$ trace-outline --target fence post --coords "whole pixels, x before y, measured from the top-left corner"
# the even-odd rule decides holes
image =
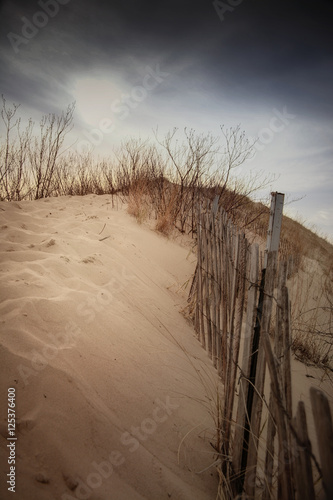
[[[282,219],[284,200],[285,195],[281,193],[273,192],[271,195],[271,204],[269,224],[267,236],[267,242],[266,246],[264,264],[264,268],[268,267],[267,266],[267,261],[268,253],[272,251],[278,251],[279,247],[281,227],[282,223]]]

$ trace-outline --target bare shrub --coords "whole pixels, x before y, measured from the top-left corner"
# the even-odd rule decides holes
[[[68,106],[66,110],[58,117],[54,114],[44,115],[40,123],[40,138],[34,137],[29,149],[29,159],[34,181],[33,190],[33,198],[36,199],[47,197],[53,193],[54,189],[53,183],[56,169],[58,156],[60,155],[62,145],[67,134],[71,130],[74,110],[74,104]]]
[[[177,199],[174,205],[174,224],[179,224],[179,228],[181,232],[185,232],[185,226],[189,218],[192,217],[192,230],[194,225],[194,207],[198,199],[200,189],[204,186],[214,159],[214,156],[218,149],[216,147],[218,139],[209,134],[203,135],[204,134],[197,135],[193,129],[184,129],[184,133],[185,139],[180,144],[176,138],[177,128],[170,131],[163,140],[159,140],[156,131],[155,136],[158,143],[165,151],[172,175],[170,181],[178,187],[177,192]]]
[[[31,119],[25,130],[21,131],[21,119],[15,117],[19,105],[14,103],[12,108],[8,107],[4,96],[2,96],[2,104],[1,117],[5,127],[5,143],[0,146],[0,195],[2,200],[14,200],[19,201],[27,196],[30,190],[29,181],[26,169],[26,162],[33,126]],[[17,136],[12,139],[12,131],[16,128]]]

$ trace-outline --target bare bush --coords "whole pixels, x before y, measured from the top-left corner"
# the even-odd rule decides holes
[[[166,153],[172,175],[170,180],[177,188],[176,192],[173,192],[174,204],[172,216],[175,225],[178,223],[181,232],[185,232],[185,226],[191,216],[191,228],[194,229],[194,208],[199,196],[207,181],[210,169],[213,165],[214,157],[218,150],[217,143],[219,138],[215,138],[210,134],[202,135],[204,134],[197,135],[193,129],[184,129],[185,139],[180,144],[176,138],[177,129],[175,128],[169,132],[163,140],[159,140],[157,136],[157,130],[155,133],[155,137],[159,145],[163,147]]]
[[[20,162],[17,153],[19,149],[17,138],[12,139],[12,130],[18,128],[20,123],[20,119],[15,117],[19,105],[14,103],[12,108],[8,107],[6,100],[2,94],[2,104],[1,117],[5,127],[5,140],[0,149],[0,179],[1,199],[5,200],[10,200],[15,199],[15,194],[22,180],[23,172],[22,170],[19,178],[19,171],[14,164],[17,160],[18,166],[20,169]]]
[[[33,198],[36,199],[48,197],[53,193],[54,188],[53,184],[57,163],[65,137],[72,127],[74,108],[74,104],[68,106],[66,110],[58,117],[54,114],[44,115],[40,123],[40,137],[34,137],[32,145],[29,149],[29,159],[34,180],[33,192]]]

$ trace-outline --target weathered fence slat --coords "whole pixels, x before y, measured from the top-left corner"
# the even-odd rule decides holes
[[[202,205],[198,204],[197,209],[197,236],[198,240],[197,249],[197,265],[195,273],[195,277],[197,280],[197,289],[195,309],[195,328],[197,335],[200,341],[202,328],[203,308],[202,302],[203,300],[202,277],[202,236],[201,213],[201,206]]]
[[[238,361],[240,346],[241,333],[245,298],[246,263],[247,253],[247,243],[245,237],[238,234],[238,252],[237,256],[235,282],[236,294],[235,313],[233,330],[231,330],[232,344],[230,340],[230,345],[232,345],[232,350],[229,355],[230,364],[229,371],[230,375],[227,388],[228,394],[228,404],[226,414],[226,419],[227,425],[224,439],[227,444],[226,449],[227,453],[230,454],[229,446],[229,442],[231,438],[231,431],[233,419],[234,400],[235,396]]]
[[[225,214],[223,214],[222,239],[222,254],[221,254],[223,274],[221,286],[222,286],[222,339],[221,343],[222,359],[222,381],[225,385],[227,369],[227,356],[228,334],[228,310],[227,299],[229,295],[228,284],[228,276],[229,272],[228,265],[228,252],[227,248],[228,238],[228,228]]]
[[[217,344],[217,348],[216,352],[217,358],[217,367],[219,376],[222,377],[222,373],[223,369],[222,364],[222,341],[223,323],[222,300],[222,275],[223,277],[222,261],[221,257],[222,253],[222,221],[221,212],[218,213],[217,232],[217,269],[218,291],[218,300],[217,309],[218,307],[217,315],[218,323]]]
[[[245,422],[247,418],[246,411],[246,405],[248,394],[248,387],[250,375],[251,359],[251,347],[253,342],[254,328],[256,317],[256,312],[258,296],[259,270],[259,249],[258,245],[251,245],[250,251],[249,287],[247,301],[247,308],[246,323],[244,332],[243,347],[243,357],[241,369],[241,374],[239,386],[239,394],[237,415],[234,439],[233,454],[233,465],[234,471],[237,477],[241,474],[241,463],[243,447],[244,430]]]
[[[234,267],[232,275],[232,288],[230,305],[231,309],[229,329],[229,342],[227,358],[227,376],[225,385],[224,418],[224,452],[227,456],[229,453],[229,446],[230,434],[232,406],[232,395],[231,391],[233,383],[232,379],[233,373],[234,346],[235,334],[234,330],[235,318],[236,301],[238,289],[238,272],[239,260],[240,240],[239,235],[237,235],[235,248],[234,263]]]
[[[213,364],[216,369],[217,366],[217,357],[216,353],[217,337],[217,299],[218,301],[217,292],[217,262],[216,243],[215,220],[215,213],[212,209],[209,222],[210,226],[210,234],[211,254],[210,264],[211,282],[211,286],[212,326],[212,358]]]
[[[202,235],[203,253],[202,264],[204,279],[204,287],[206,298],[203,298],[203,306],[205,313],[206,323],[205,321],[207,329],[209,324],[207,317],[207,303],[206,299],[208,298],[210,293],[209,286],[209,280],[208,263],[209,257],[207,240],[208,236],[206,228],[206,216],[204,212],[202,214]],[[206,341],[205,326],[202,331],[201,340],[202,348],[206,348]]]

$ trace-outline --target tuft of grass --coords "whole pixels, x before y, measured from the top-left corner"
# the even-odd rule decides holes
[[[168,236],[173,226],[172,222],[171,217],[166,214],[161,216],[157,219],[157,221],[155,227],[156,230],[166,236]]]
[[[155,229],[166,236],[169,236],[175,224],[175,220],[174,216],[175,210],[175,205],[176,199],[174,195],[170,197],[170,198],[168,203],[166,207],[157,214],[157,220],[155,225]],[[167,198],[167,193],[164,193],[164,198]]]
[[[144,189],[136,189],[131,191],[128,197],[128,205],[127,210],[130,215],[134,216],[139,224],[141,224],[148,218],[149,214],[149,208],[145,199]]]

